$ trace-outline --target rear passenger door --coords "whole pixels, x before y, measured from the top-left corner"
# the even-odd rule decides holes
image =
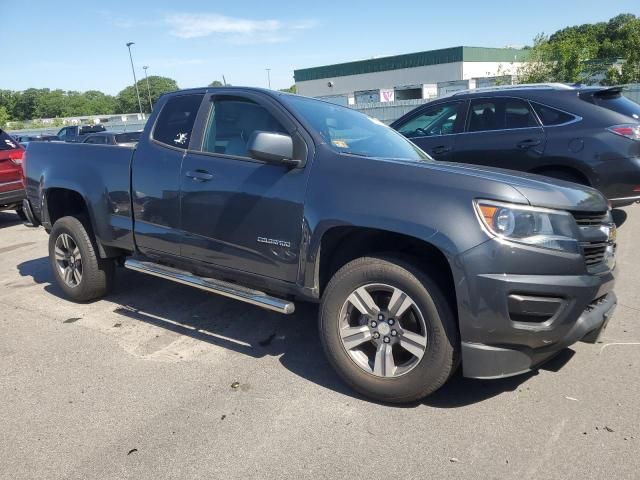
[[[434,105],[430,105],[417,110],[412,116],[403,120],[394,126],[396,130],[417,145],[436,160],[446,161],[452,158],[455,145],[455,134],[462,131],[465,101],[453,101]]]
[[[144,253],[160,252],[175,255],[180,254],[180,179],[181,163],[190,143],[194,124],[204,93],[191,93],[169,97],[156,118],[150,141],[140,142],[133,158],[131,176],[131,189],[134,217],[134,229],[136,245]]]
[[[528,101],[517,98],[496,97],[498,98],[476,98],[471,100],[467,111],[465,132],[457,136],[454,160],[459,162],[484,165],[515,170],[526,171],[535,167],[543,156],[546,142],[545,133]]]

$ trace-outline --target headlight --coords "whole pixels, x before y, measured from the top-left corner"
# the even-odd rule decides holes
[[[479,220],[490,233],[502,239],[538,247],[575,253],[579,253],[578,242],[574,235],[575,221],[570,213],[562,211],[484,200],[475,200],[475,206]]]

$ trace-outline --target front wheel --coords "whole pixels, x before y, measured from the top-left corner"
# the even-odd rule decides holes
[[[84,302],[96,299],[105,295],[112,286],[115,270],[115,266],[113,260],[101,259],[97,253],[97,249],[84,224],[78,218],[67,216],[56,221],[50,233],[49,242],[49,258],[58,285],[71,300],[79,302]]]
[[[459,337],[456,322],[450,306],[436,282],[423,272],[409,264],[399,260],[371,257],[355,259],[340,269],[331,280],[322,298],[319,323],[323,346],[329,360],[341,377],[357,391],[376,400],[394,403],[415,401],[433,393],[445,383],[458,366],[459,350]]]

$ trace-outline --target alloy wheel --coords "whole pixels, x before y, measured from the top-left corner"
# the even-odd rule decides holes
[[[373,376],[390,378],[404,375],[416,367],[425,354],[427,346],[427,330],[425,320],[415,301],[407,294],[398,288],[384,284],[373,283],[359,287],[348,296],[340,312],[339,333],[343,347],[357,366]]]

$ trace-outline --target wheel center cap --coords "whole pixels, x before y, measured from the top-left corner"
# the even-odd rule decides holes
[[[380,322],[378,328],[379,332],[383,335],[387,335],[390,333],[391,329],[389,325],[385,322]]]

